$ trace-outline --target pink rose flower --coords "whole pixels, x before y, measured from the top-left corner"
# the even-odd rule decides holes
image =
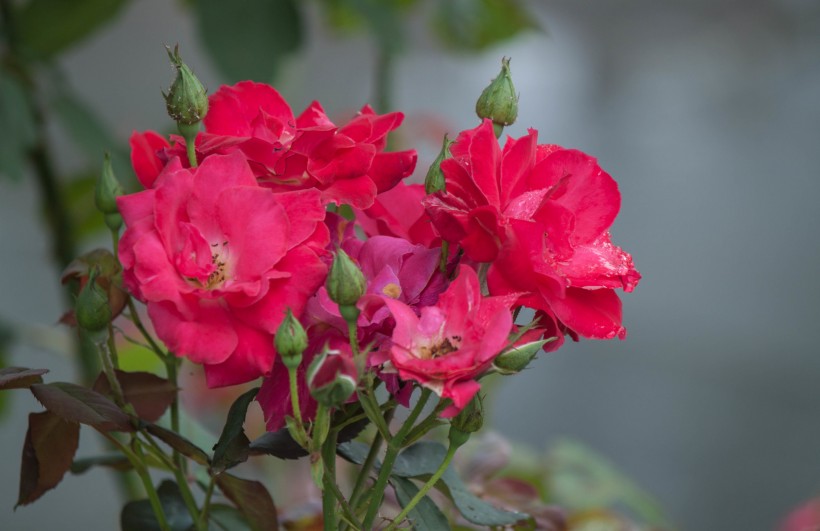
[[[326,276],[327,267],[320,258],[329,239],[318,190],[307,190],[277,194],[260,186],[240,152],[225,156],[213,155],[195,169],[184,169],[178,159],[172,159],[163,169],[150,189],[118,198],[118,205],[127,226],[118,248],[125,284],[134,295],[145,303],[158,336],[175,354],[204,365],[209,387],[242,383],[271,372],[275,356],[272,337],[289,307],[297,316]]]
[[[389,351],[380,353],[381,361],[388,362],[403,380],[413,380],[444,398],[452,399],[453,404],[442,412],[443,417],[452,417],[466,406],[481,387],[475,379],[488,370],[494,358],[507,346],[513,323],[510,308],[516,296],[482,297],[478,276],[472,268],[461,266],[457,277],[434,305],[421,308],[420,318],[408,304],[388,297],[384,299],[396,322]]]
[[[633,290],[640,278],[629,254],[613,245],[608,230],[620,209],[620,195],[615,181],[599,167],[595,159],[581,152],[552,145],[538,145],[536,130],[517,140],[510,137],[501,151],[490,121],[485,120],[479,127],[461,133],[451,148],[452,158],[443,161],[441,167],[446,179],[446,191],[435,193],[424,201],[436,228],[445,240],[458,243],[468,258],[478,262],[492,262],[488,279],[491,294],[524,293],[518,303],[547,312],[581,336],[603,339],[626,335],[621,320],[620,301],[614,289]]]
[[[378,195],[373,205],[365,210],[355,210],[356,219],[368,236],[374,236],[378,235],[399,237],[415,244],[419,244],[429,247],[441,247],[441,241],[425,211],[422,201],[426,196],[423,184],[410,184],[400,181],[395,187]]]

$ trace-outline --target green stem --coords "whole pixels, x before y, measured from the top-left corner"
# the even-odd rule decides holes
[[[174,355],[169,355],[165,357],[167,377],[174,389],[178,389],[178,359]],[[179,395],[177,391],[170,405],[170,414],[171,430],[178,434],[180,433]],[[173,449],[173,458],[174,462],[181,472],[183,474],[187,473],[187,463],[182,455],[178,450]]]
[[[141,454],[132,451],[111,435],[103,431],[97,430],[124,454],[131,464],[139,477],[147,494],[150,504],[157,519],[158,525],[162,531],[170,531],[171,529],[167,521],[163,508],[146,467],[145,468]]]
[[[202,510],[197,521],[197,530],[207,531],[208,527],[208,517],[212,495],[214,491],[215,483],[215,476],[211,476],[206,490]]]
[[[194,522],[197,522],[197,530],[207,531],[207,526],[201,527],[199,523],[201,516],[190,488],[186,477],[182,470],[169,458],[151,435],[146,430],[140,430],[140,434],[145,438],[149,446],[149,450],[166,466],[172,471],[180,489],[181,494],[185,504]]]
[[[382,444],[385,439],[378,430],[372,442],[367,456],[360,470],[350,497],[350,503],[354,508],[358,504],[370,472],[374,465],[381,449]],[[384,418],[385,424],[389,426],[389,424],[392,419],[395,409],[390,409],[384,413]]]
[[[393,531],[401,524],[409,513],[426,495],[435,485],[446,471],[450,464],[459,446],[451,442],[448,448],[447,453],[443,461],[434,474],[430,478],[421,488],[415,496],[409,501],[385,531]]]
[[[143,324],[132,298],[129,296],[127,303],[129,310],[131,320],[146,340],[153,351],[164,361],[168,356],[154,339]]]
[[[114,356],[110,347],[111,334],[109,333],[106,339],[98,342],[97,344],[103,369],[110,386],[113,397],[118,406],[124,407],[126,403],[124,397],[124,393],[114,370],[114,365],[112,359]],[[109,323],[109,330],[111,328]]]
[[[403,443],[404,446],[408,446],[416,441],[433,428],[437,426],[438,417],[443,410],[447,407],[449,400],[440,400],[432,412],[407,434]]]
[[[198,166],[196,154],[195,143],[193,140],[189,141],[186,138],[186,150],[188,158],[191,168],[194,168]]]
[[[358,334],[357,323],[354,321],[347,321],[349,338],[349,341],[354,359],[358,358],[360,354],[360,350],[358,342]]]
[[[446,275],[449,255],[449,242],[443,240],[442,244],[441,251],[439,268],[441,273]]]
[[[322,458],[325,469],[323,476],[323,489],[322,496],[324,531],[336,531],[337,526],[336,503],[336,498],[333,491],[333,487],[336,483],[336,455],[337,433],[335,431],[328,434],[328,436],[322,447]]]
[[[373,523],[377,514],[383,498],[393,466],[400,450],[405,437],[410,430],[426,404],[431,394],[429,389],[424,388],[416,405],[408,417],[403,425],[393,438],[388,440],[387,450],[375,484],[372,490],[373,496],[370,501],[366,515],[363,523],[364,529],[372,529]]]
[[[389,111],[391,107],[392,83],[393,76],[394,54],[392,50],[389,50],[382,46],[379,49],[376,62],[375,77],[375,104],[378,113],[385,113]]]

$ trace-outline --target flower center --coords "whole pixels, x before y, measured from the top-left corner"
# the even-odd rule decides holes
[[[434,359],[445,356],[454,352],[458,351],[461,338],[460,336],[454,336],[451,338],[444,338],[444,340],[439,343],[429,346],[422,346],[419,350],[421,359]]]

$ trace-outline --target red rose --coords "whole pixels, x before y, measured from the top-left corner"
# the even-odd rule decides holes
[[[118,198],[118,205],[127,226],[119,245],[119,256],[124,269],[124,281],[132,294],[146,303],[158,337],[176,354],[204,364],[209,387],[247,382],[271,371],[275,355],[272,338],[288,307],[297,315],[324,279],[327,269],[320,257],[329,237],[322,221],[325,213],[316,189],[277,194],[260,187],[241,153],[209,156],[197,169],[184,169],[176,158],[163,168],[151,189]]]
[[[452,157],[440,164],[446,180],[446,191],[436,193],[424,200],[427,210],[443,239],[460,244],[468,258],[480,262],[492,262],[487,280],[492,294],[524,293],[518,303],[548,312],[572,330],[586,337],[597,338],[623,337],[625,331],[621,325],[620,301],[612,288],[631,291],[640,279],[629,254],[613,245],[608,231],[620,208],[620,196],[615,181],[599,167],[595,159],[581,152],[552,145],[538,145],[536,130],[519,139],[509,139],[501,151],[490,121],[485,120],[479,127],[461,133],[451,148]]]

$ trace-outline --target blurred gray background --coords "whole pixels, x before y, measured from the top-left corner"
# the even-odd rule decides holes
[[[594,155],[620,185],[624,204],[613,231],[615,241],[632,253],[644,279],[634,293],[623,297],[628,339],[620,342],[581,342],[539,359],[533,368],[500,387],[493,406],[494,428],[539,450],[560,435],[574,436],[600,452],[660,501],[676,524],[690,530],[771,530],[794,505],[820,493],[820,352],[816,344],[820,317],[820,4],[814,0],[675,1],[639,0],[550,0],[531,4],[546,32],[528,34],[479,56],[448,55],[430,43],[424,24],[415,24],[411,44],[398,60],[393,107],[407,113],[408,141],[418,142],[424,171],[440,140],[412,137],[435,114],[450,133],[476,125],[473,108],[476,95],[497,72],[501,55],[511,56],[514,80],[521,95],[519,120],[508,132],[517,137],[534,126],[542,141],[576,147]],[[174,2],[146,0],[133,3],[113,24],[63,57],[62,66],[69,81],[124,140],[134,130],[170,128],[159,92],[173,77],[161,44],[179,42],[185,59],[213,92],[218,78],[196,37],[192,21]],[[52,379],[72,379],[71,364],[47,347],[63,338],[52,325],[60,315],[58,273],[52,268],[33,186],[0,184],[0,316],[27,327],[26,344],[14,348],[12,364],[53,368]],[[56,491],[13,513],[27,413],[40,408],[27,392],[14,395],[12,412],[0,423],[0,529],[115,529],[119,505],[112,479],[101,471],[66,478]],[[289,62],[278,86],[296,111],[318,98],[332,115],[346,113],[372,98],[373,51],[366,36],[340,38],[330,35],[314,11],[306,50]],[[75,165],[76,153],[55,131],[62,166]],[[94,450],[94,437],[82,431],[86,454]]]

